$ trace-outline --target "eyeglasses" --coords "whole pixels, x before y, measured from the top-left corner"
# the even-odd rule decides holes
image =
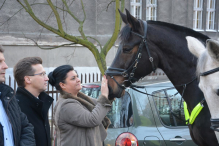
[[[47,76],[46,72],[41,72],[43,73],[37,73],[39,74],[30,75],[33,76],[38,75],[42,77],[46,77]]]

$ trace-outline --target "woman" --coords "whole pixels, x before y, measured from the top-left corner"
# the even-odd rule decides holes
[[[51,85],[56,87],[56,89],[60,91],[60,95],[54,109],[54,122],[56,127],[57,141],[57,146],[101,146],[107,134],[106,129],[110,123],[109,119],[105,117],[107,113],[111,107],[111,103],[108,99],[108,95],[109,93],[108,89],[107,80],[104,75],[101,87],[101,94],[98,100],[91,98],[80,92],[81,88],[82,88],[80,80],[76,72],[71,65],[63,65],[58,67],[54,71],[49,73],[48,78],[49,76],[49,82]]]

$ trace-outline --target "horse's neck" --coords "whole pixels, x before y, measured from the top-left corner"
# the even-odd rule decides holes
[[[196,74],[195,73],[196,69],[196,65],[197,59],[193,56],[185,49],[184,54],[183,52],[180,56],[177,50],[173,51],[173,50],[174,49],[180,49],[178,48],[174,48],[169,47],[168,49],[172,49],[172,50],[168,50],[165,48],[161,49],[162,51],[160,54],[159,58],[160,62],[159,67],[160,68],[164,71],[167,76],[182,96],[183,90],[183,86],[178,86],[180,85],[184,85],[188,83],[189,83],[186,87],[183,98],[189,104],[190,108],[193,108],[203,97],[203,95],[198,86],[197,80],[194,80],[196,78]],[[176,51],[176,54],[172,53]],[[195,81],[191,82],[193,80]]]

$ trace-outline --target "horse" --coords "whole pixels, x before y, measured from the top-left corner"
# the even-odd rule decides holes
[[[211,114],[211,127],[215,132],[216,135],[219,135],[219,107],[218,109],[219,101],[219,72],[219,42],[212,39],[208,39],[206,43],[206,49],[205,47],[200,41],[193,37],[187,36],[186,39],[187,39],[189,51],[197,57],[198,59],[196,74],[199,79],[199,86],[200,88],[203,92]]]
[[[188,110],[190,113],[199,102],[203,100],[204,96],[202,92],[199,88],[195,73],[196,72],[197,58],[189,52],[187,45],[186,36],[192,36],[198,39],[204,44],[210,38],[200,33],[188,28],[172,24],[158,21],[143,21],[134,17],[126,9],[126,15],[120,12],[120,15],[125,25],[120,32],[120,37],[121,41],[114,59],[112,63],[105,73],[107,75],[109,91],[109,99],[116,97],[119,98],[125,93],[125,88],[131,86],[135,82],[159,68],[163,70],[171,82],[182,96],[187,105]],[[204,107],[196,118],[193,124],[188,125],[189,127],[191,137],[196,144],[200,146],[214,146],[218,145],[217,139],[214,132],[210,127],[210,111],[205,101],[203,104]]]

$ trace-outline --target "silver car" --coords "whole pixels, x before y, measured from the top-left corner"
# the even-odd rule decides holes
[[[192,140],[190,136],[188,127],[184,121],[183,103],[182,105],[183,100],[181,96],[173,86],[171,82],[166,79],[161,80],[158,79],[154,80],[149,80],[134,84],[137,85],[143,86],[143,88],[136,88],[140,91],[151,95],[143,94],[128,87],[124,96],[115,100],[112,107],[107,116],[111,119],[111,124],[107,131],[107,137],[104,142],[104,146],[179,146],[177,145],[186,146],[194,146],[196,145]],[[100,83],[89,83],[82,86],[82,92],[94,98],[98,98],[100,94]]]

